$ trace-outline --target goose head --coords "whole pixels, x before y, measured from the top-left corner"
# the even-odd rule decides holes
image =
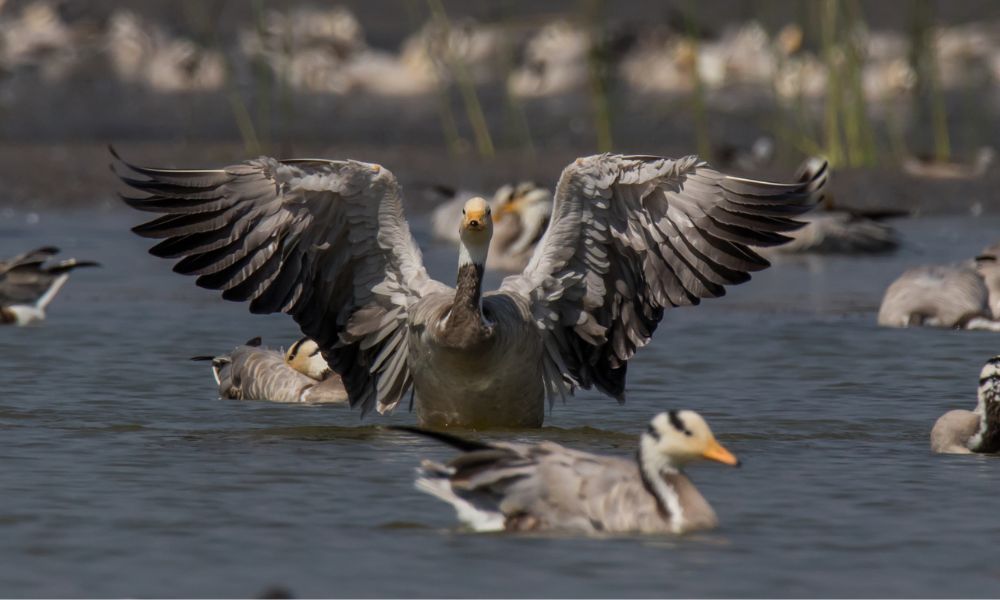
[[[308,338],[302,338],[293,344],[286,353],[284,358],[286,363],[295,370],[313,379],[321,381],[327,378],[332,372],[316,342]]]
[[[982,452],[993,453],[1000,452],[1000,356],[995,356],[987,361],[980,373],[978,389],[978,400],[976,408],[973,413],[979,422],[976,432],[966,443],[966,447],[976,452]]]
[[[674,470],[690,462],[701,460],[710,460],[733,466],[739,466],[739,460],[718,442],[704,418],[696,412],[689,410],[672,411],[655,415],[648,428],[640,437],[640,460],[644,469],[653,472],[660,472]]]
[[[1000,354],[989,359],[980,372],[978,391],[978,404],[976,412],[984,416],[989,407],[1000,402]]]
[[[482,197],[474,197],[466,202],[463,208],[463,215],[460,227],[460,264],[472,263],[481,266],[485,264],[490,241],[493,233],[493,223],[491,209],[488,203]]]

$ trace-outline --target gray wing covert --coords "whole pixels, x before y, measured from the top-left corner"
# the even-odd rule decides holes
[[[147,194],[142,197],[123,197],[127,204],[139,210],[165,214],[132,230],[141,236],[163,240],[149,250],[155,256],[176,259],[175,272],[196,276],[198,286],[221,291],[225,300],[248,301],[252,313],[286,312],[296,320],[304,334],[318,343],[332,368],[342,376],[352,406],[362,406],[362,415],[376,406],[381,413],[394,407],[412,384],[406,364],[406,313],[412,302],[441,285],[429,279],[403,214],[398,182],[386,168],[354,161],[296,160],[284,161],[263,157],[217,170],[171,170],[124,165],[143,178],[119,175],[126,184]]]
[[[627,360],[650,340],[666,308],[698,304],[702,298],[724,296],[726,286],[748,281],[750,273],[770,266],[750,246],[772,246],[789,241],[785,233],[802,226],[792,218],[810,209],[819,199],[828,175],[824,164],[808,180],[784,185],[722,175],[694,156],[676,160],[647,156],[601,155],[578,159],[564,170],[556,190],[552,221],[523,274],[505,279],[501,291],[529,298],[536,323],[545,333],[545,382],[550,401],[579,387],[595,387],[623,402]]]
[[[655,511],[656,506],[642,487],[634,462],[614,457],[599,456],[566,448],[550,441],[524,448],[519,461],[510,460],[507,469],[492,471],[503,474],[502,498],[499,508],[508,519],[509,527],[522,529],[551,528],[586,532],[607,530],[624,531],[633,528],[633,520],[643,517],[650,507]]]

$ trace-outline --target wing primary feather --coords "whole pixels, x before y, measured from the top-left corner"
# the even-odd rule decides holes
[[[432,439],[466,452],[494,449],[494,446],[485,443],[464,438],[451,434],[413,426],[399,425],[393,425],[386,427],[391,430],[405,432]]]

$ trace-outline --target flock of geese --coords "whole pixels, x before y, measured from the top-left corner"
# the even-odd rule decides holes
[[[231,35],[208,36],[199,28],[172,27],[169,20],[152,19],[136,6],[105,10],[94,8],[72,10],[52,0],[0,4],[0,70],[6,74],[28,73],[37,68],[49,82],[82,77],[99,68],[121,83],[164,94],[218,92],[255,83],[254,79],[263,75],[298,93],[410,98],[435,94],[464,75],[477,84],[499,84],[510,96],[527,100],[575,94],[589,89],[593,57],[600,54],[610,74],[633,95],[684,94],[701,85],[712,95],[749,89],[772,90],[782,101],[821,98],[835,83],[825,56],[799,24],[791,23],[774,32],[754,20],[722,28],[693,22],[694,13],[666,8],[645,11],[638,22],[623,9],[605,27],[595,28],[582,18],[529,18],[513,15],[484,21],[435,15],[393,49],[365,39],[385,37],[384,27],[367,32],[360,19],[345,6],[283,4],[280,10],[241,11],[226,15]],[[909,38],[901,31],[871,29],[858,24],[851,26],[851,42],[837,43],[838,51],[855,51],[860,60],[858,82],[866,101],[897,107],[919,83]],[[962,25],[936,27],[928,39],[935,68],[945,91],[1000,81],[1000,45],[995,21],[979,20]]]
[[[719,296],[769,265],[760,252],[885,252],[899,245],[892,230],[877,219],[834,206],[827,192],[828,168],[823,160],[809,159],[791,183],[775,183],[725,175],[693,156],[678,159],[608,154],[579,158],[565,168],[553,192],[529,182],[500,188],[489,201],[472,192],[450,190],[433,216],[433,234],[458,246],[455,287],[430,279],[403,213],[401,185],[385,166],[350,160],[278,160],[264,156],[220,169],[179,170],[134,166],[114,154],[116,175],[136,193],[122,195],[129,207],[161,215],[132,229],[138,235],[159,240],[149,252],[176,261],[174,270],[258,313],[284,312],[292,316],[305,336],[285,351],[266,348],[257,337],[225,354],[193,357],[210,363],[221,398],[289,403],[329,403],[386,413],[405,400],[415,410],[419,426],[395,428],[447,443],[462,453],[449,463],[422,462],[416,488],[453,505],[461,522],[475,530],[678,533],[715,527],[716,514],[681,469],[690,462],[707,459],[738,467],[738,459],[718,443],[705,419],[691,410],[668,411],[652,418],[633,460],[589,454],[546,441],[535,444],[471,441],[440,430],[450,428],[521,428],[542,426],[546,406],[582,387],[624,401],[628,360],[651,339],[666,310]],[[992,329],[1000,312],[996,246],[964,265],[913,268],[888,288],[878,323],[890,326],[920,325]],[[0,262],[0,323],[24,325],[39,320],[73,269],[98,264],[74,259],[53,261],[57,248],[45,247]],[[947,412],[933,427],[930,447],[938,453],[1000,452],[1000,355],[983,367],[976,410]],[[513,271],[495,291],[482,290],[487,268]]]

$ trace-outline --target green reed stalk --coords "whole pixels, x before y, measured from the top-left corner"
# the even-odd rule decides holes
[[[511,90],[507,83],[515,67],[514,44],[507,44],[504,51],[501,80],[504,82],[505,120],[510,126],[504,129],[511,135],[507,142],[524,150],[530,155],[534,155],[536,151],[526,110],[522,101]]]
[[[583,8],[589,28],[591,40],[591,48],[588,54],[589,86],[593,110],[597,150],[601,152],[610,152],[613,148],[613,134],[611,106],[609,95],[610,58],[603,36],[603,22],[604,4],[603,0],[585,0]]]
[[[469,72],[461,57],[452,55],[446,50],[446,60],[449,69],[456,82],[465,107],[466,115],[474,134],[477,149],[482,157],[493,157],[495,153],[494,146],[485,116],[476,91],[475,85]],[[440,20],[444,27],[443,36],[447,41],[450,33],[450,22],[441,0],[427,0],[427,4],[433,18]]]
[[[919,100],[929,102],[929,108],[935,160],[946,161],[950,159],[951,152],[946,111],[937,63],[935,46],[933,36],[932,7],[928,0],[913,0],[913,26],[911,32],[911,63],[918,75],[917,95]]]
[[[862,82],[863,56],[862,39],[858,36],[867,29],[858,0],[847,0],[848,26],[843,32],[842,43],[845,54],[844,71],[843,75],[847,82],[846,89],[849,97],[845,107],[845,125],[849,150],[852,159],[851,164],[855,166],[872,166],[876,161],[877,151],[872,123],[870,119]]]
[[[841,145],[839,119],[841,100],[838,61],[838,50],[836,42],[837,20],[839,4],[837,0],[823,0],[821,15],[821,33],[824,52],[824,59],[828,70],[827,95],[825,102],[824,117],[826,148],[826,155],[831,164],[835,166],[844,163],[845,152]]]
[[[708,122],[706,95],[704,81],[699,70],[700,47],[698,36],[697,25],[691,15],[695,14],[694,3],[690,0],[685,3],[684,24],[692,49],[693,58],[691,75],[692,91],[690,102],[690,107],[694,121],[696,151],[701,159],[708,161],[712,160],[712,152]]]

